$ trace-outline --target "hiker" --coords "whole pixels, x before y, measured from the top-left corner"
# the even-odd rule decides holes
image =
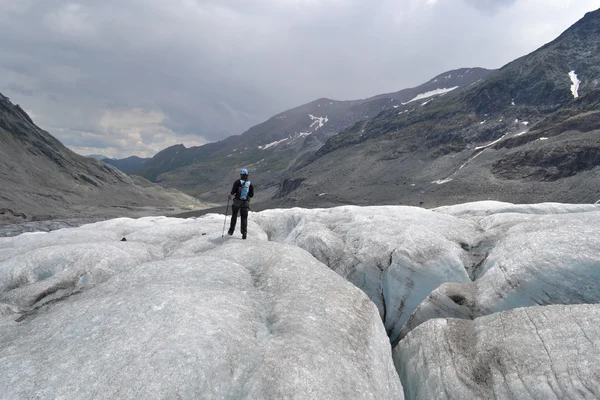
[[[254,191],[252,183],[248,179],[248,170],[244,168],[240,172],[240,179],[235,181],[231,191],[228,195],[229,199],[233,197],[232,212],[230,227],[228,234],[233,235],[235,229],[238,211],[241,211],[241,231],[243,240],[247,238],[247,221],[250,199],[253,197]]]

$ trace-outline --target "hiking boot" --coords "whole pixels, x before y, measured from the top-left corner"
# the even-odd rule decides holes
[[[246,240],[245,239],[247,238],[247,234],[245,233],[242,234],[242,239]]]
[[[229,230],[228,233],[228,235],[231,235],[229,236],[233,235],[234,231],[233,230]]]

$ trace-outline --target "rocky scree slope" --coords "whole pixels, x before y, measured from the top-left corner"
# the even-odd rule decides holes
[[[148,182],[142,186],[135,184],[132,179],[115,168],[100,161],[78,155],[68,149],[52,136],[36,126],[28,115],[17,105],[13,105],[8,98],[0,94],[0,188],[0,224],[17,223],[28,221],[70,217],[109,216],[122,215],[139,211],[145,207],[164,208],[164,212],[171,208],[186,208],[201,207],[202,203],[195,199],[178,191],[166,190]]]

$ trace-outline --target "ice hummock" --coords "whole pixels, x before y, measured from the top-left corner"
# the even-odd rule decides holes
[[[366,295],[300,248],[270,242],[255,224],[249,224],[253,236],[243,242],[237,236],[221,238],[223,215],[210,215],[202,218],[185,220],[169,218],[118,219],[50,233],[28,234],[0,240],[0,392],[3,398],[247,398],[318,398],[337,399],[360,398],[368,399],[403,398],[402,388],[392,362],[390,345],[376,308]]]
[[[527,205],[493,202],[479,202],[432,209],[398,206],[273,210],[250,214],[249,239],[241,242],[239,235],[221,237],[224,216],[215,214],[185,220],[170,218],[117,219],[48,233],[32,233],[0,240],[0,392],[9,398],[166,397],[236,398],[299,397],[310,393],[319,398],[402,398],[402,386],[408,398],[573,398],[600,397],[598,339],[600,272],[600,205],[539,204]],[[390,341],[395,348],[393,369]]]
[[[600,369],[597,364],[600,359],[600,304],[569,306],[561,305],[521,308],[468,321],[463,319],[437,319],[429,321],[413,331],[395,348],[394,355],[397,368],[401,375],[407,399],[594,399],[600,398]]]

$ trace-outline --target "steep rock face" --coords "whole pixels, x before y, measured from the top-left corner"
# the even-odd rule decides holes
[[[284,197],[299,187],[303,180],[304,179],[285,179],[281,185],[279,191],[275,194],[274,198],[280,198]]]
[[[285,196],[288,205],[319,206],[319,193],[334,192],[333,204],[404,204],[431,207],[470,201],[491,199],[526,203],[547,201],[570,202],[596,202],[600,188],[599,178],[598,135],[600,125],[597,112],[600,94],[597,88],[600,74],[600,10],[588,14],[554,41],[536,51],[509,64],[472,85],[383,112],[374,118],[362,121],[331,138],[294,173],[294,178],[304,180],[299,187]]]
[[[592,169],[600,165],[600,135],[596,134],[589,135],[574,134],[549,143],[545,141],[532,149],[510,152],[505,155],[502,159],[496,162],[492,168],[492,174],[505,179],[520,179],[538,181],[555,181],[559,179],[575,175],[580,172]]]
[[[531,181],[555,181],[562,178],[573,176],[581,172],[592,170],[600,164],[598,134],[600,126],[600,114],[597,110],[600,105],[600,90],[593,90],[583,97],[568,103],[539,123],[528,132],[499,143],[494,146],[497,150],[506,150],[504,156],[493,164],[492,169],[493,174],[504,179],[525,179]]]
[[[11,223],[31,220],[50,219],[63,216],[75,217],[102,214],[99,210],[103,209],[110,215],[117,215],[128,207],[133,209],[145,206],[201,206],[198,201],[182,193],[170,192],[158,187],[139,188],[126,174],[100,161],[75,154],[46,132],[39,129],[21,108],[12,104],[8,98],[0,95],[0,185],[3,189],[0,195],[0,223]]]
[[[166,187],[174,187],[204,198],[222,199],[222,182],[234,179],[240,167],[249,167],[253,178],[258,182],[259,193],[264,193],[266,188],[270,195],[275,194],[282,176],[288,171],[292,171],[304,163],[332,136],[359,121],[373,117],[384,111],[400,109],[406,103],[426,93],[443,93],[459,87],[469,85],[486,77],[491,71],[480,68],[465,68],[441,74],[420,86],[361,100],[341,101],[323,98],[276,115],[263,123],[251,128],[240,136],[232,136],[222,141],[188,149],[181,145],[173,146],[162,151],[146,163],[144,167],[134,173],[139,174]]]

